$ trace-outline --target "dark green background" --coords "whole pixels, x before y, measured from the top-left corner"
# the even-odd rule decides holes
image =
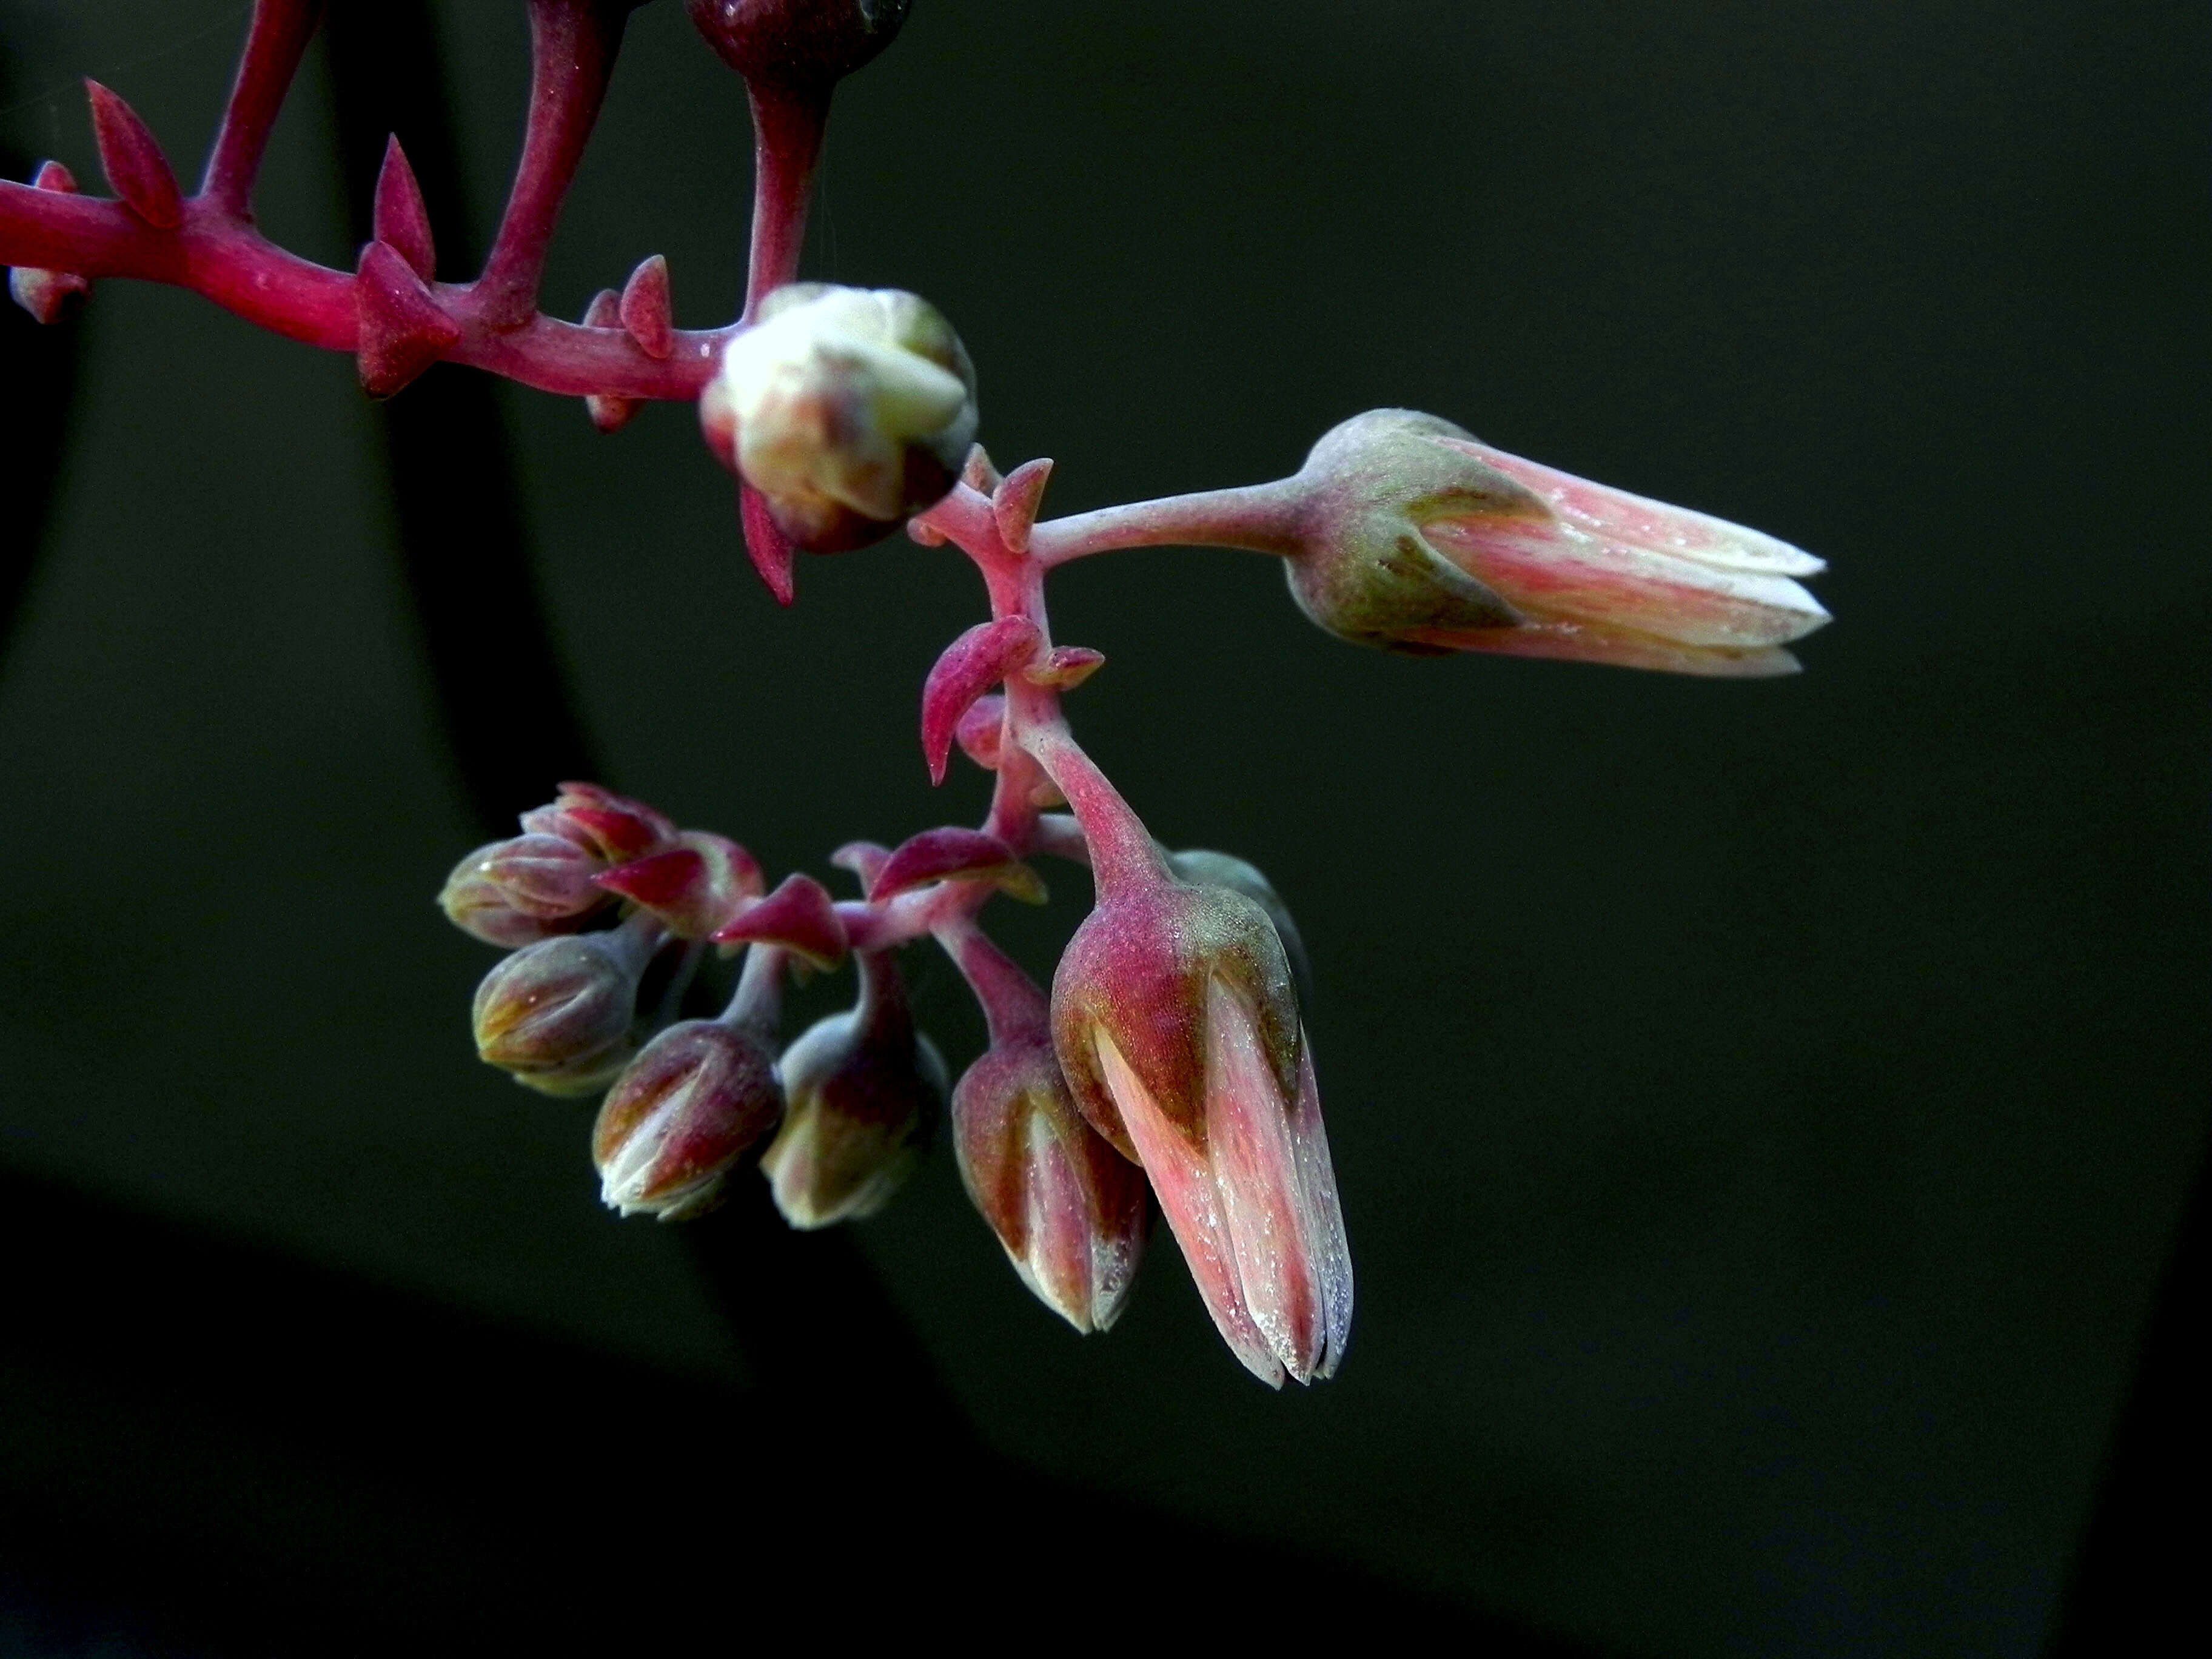
[[[1029,1467],[1624,1655],[2025,1654],[2059,1595],[2205,1127],[2205,275],[2201,6],[1307,1],[922,0],[896,50],[840,94],[807,274],[920,290],[957,323],[980,369],[984,440],[1000,463],[1056,457],[1055,510],[1279,475],[1334,421],[1383,404],[1431,410],[1517,453],[1770,530],[1832,561],[1802,678],[1729,685],[1514,660],[1402,661],[1335,644],[1302,621],[1267,560],[1160,550],[1080,566],[1055,588],[1056,633],[1109,659],[1071,707],[1080,735],[1164,840],[1233,849],[1266,868],[1298,915],[1321,985],[1310,1020],[1360,1285],[1350,1358],[1334,1382],[1272,1397],[1221,1351],[1164,1233],[1112,1336],[1079,1342],[1021,1291],[939,1155],[860,1240],[986,1442]],[[473,833],[407,613],[368,412],[347,362],[265,337],[182,293],[109,283],[95,294],[52,532],[0,678],[8,880],[0,892],[0,1165],[461,1310],[712,1382],[744,1367],[671,1232],[599,1210],[577,1111],[508,1086],[470,1055],[465,1004],[489,954],[443,926],[428,899]],[[905,544],[801,566],[798,608],[781,615],[743,562],[727,483],[677,407],[601,439],[572,402],[506,393],[546,603],[607,779],[788,869],[981,809],[972,769],[933,797],[914,737],[915,691],[940,642],[982,614],[979,586],[953,556]],[[738,298],[750,140],[740,97],[672,3],[641,10],[547,283],[556,313],[663,252],[683,323],[725,319]],[[74,73],[116,86],[185,165],[210,133],[239,33],[235,3],[0,7],[16,67],[8,138],[98,179]],[[521,7],[471,0],[441,7],[480,240],[507,167],[523,87]],[[311,71],[279,132],[263,217],[289,246],[350,263],[321,79]],[[957,1065],[981,1035],[937,963],[921,995]],[[1008,920],[1040,969],[1084,897],[1063,872],[1053,921]]]

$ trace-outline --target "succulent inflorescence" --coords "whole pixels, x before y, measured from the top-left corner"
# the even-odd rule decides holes
[[[323,9],[319,0],[258,0],[229,105],[199,190],[185,196],[150,131],[115,94],[91,85],[92,118],[114,199],[88,198],[58,163],[0,189],[0,251],[17,301],[47,321],[104,276],[185,285],[263,327],[356,356],[365,390],[388,398],[437,361],[459,362],[584,400],[595,424],[613,431],[644,398],[694,399],[708,447],[738,476],[744,545],[776,598],[790,603],[796,551],[846,551],[906,529],[922,545],[957,547],[981,574],[992,613],[945,648],[921,686],[924,758],[940,782],[956,746],[995,779],[983,823],[926,830],[895,848],[854,842],[830,856],[863,890],[842,901],[805,873],[770,884],[742,846],[580,782],[455,870],[441,902],[458,926],[511,952],[479,987],[473,1018],[482,1058],[548,1094],[604,1097],[591,1146],[611,1206],[674,1219],[708,1210],[751,1147],[792,1224],[815,1228],[876,1210],[912,1164],[928,1121],[948,1106],[963,1180],[1026,1285],[1081,1331],[1106,1328],[1124,1304],[1156,1197],[1220,1331],[1243,1364],[1268,1382],[1329,1376],[1347,1337],[1352,1277],[1298,998],[1304,955],[1283,903],[1258,870],[1224,854],[1164,849],[1073,738],[1060,705],[1103,659],[1052,640],[1044,592],[1053,569],[1099,552],[1166,544],[1239,547],[1282,557],[1297,604],[1331,634],[1411,655],[1480,650],[1733,677],[1790,672],[1788,645],[1827,620],[1798,582],[1820,562],[1771,538],[1505,456],[1437,417],[1386,409],[1340,423],[1291,478],[1038,521],[1049,461],[1000,472],[976,447],[975,374],[952,327],[916,295],[795,283],[810,180],[836,82],[887,46],[906,16],[906,0],[689,0],[699,31],[747,83],[757,135],[750,268],[744,314],[715,331],[676,329],[665,263],[650,258],[571,325],[538,312],[538,283],[564,194],[590,133],[634,0],[530,0],[535,78],[520,163],[484,269],[471,283],[440,283],[423,197],[395,139],[376,185],[374,234],[351,273],[308,264],[260,237],[250,203],[267,135]],[[1086,866],[1097,893],[1046,994],[985,935],[980,916],[996,894],[1042,902],[1039,854]],[[927,937],[948,953],[985,1012],[990,1045],[955,1085],[912,1018],[896,953]],[[782,984],[788,970],[853,962],[860,1000],[777,1051]],[[678,1018],[692,974],[712,951],[745,958],[727,1009],[716,1019]]]

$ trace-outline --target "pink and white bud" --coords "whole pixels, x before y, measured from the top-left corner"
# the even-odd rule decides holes
[[[957,337],[937,310],[913,294],[799,283],[780,289],[762,303],[756,325],[726,347],[712,395],[702,398],[702,419],[710,443],[727,444],[738,472],[761,495],[777,528],[793,543],[816,551],[840,550],[878,541],[910,514],[932,506],[951,489],[977,423],[974,370]]]
[[[942,1109],[947,1091],[946,1066],[933,1045],[915,1033],[895,967],[887,953],[861,957],[862,1000],[855,1009],[819,1021],[787,1049],[778,1066],[787,1102],[783,1125],[760,1162],[779,1209],[792,1226],[810,1230],[871,1215],[882,1208],[912,1171],[935,1113]]]
[[[629,1041],[639,979],[652,939],[625,929],[551,939],[520,949],[498,963],[479,985],[473,1005],[474,1032],[480,1058],[532,1087],[553,1095],[594,1093],[623,1069],[633,1052]]]
[[[603,866],[592,854],[572,841],[542,834],[528,834],[475,849],[458,864],[438,897],[440,905],[454,924],[483,942],[511,948],[574,930],[584,918],[611,902],[611,896],[593,883]]]
[[[1351,1316],[1352,1279],[1336,1188],[1287,954],[1273,925],[1255,902],[1224,886],[1191,886],[1164,877],[1108,896],[1076,932],[1056,973],[1051,1005],[1055,1048],[1076,1102],[1094,1127],[1144,1168],[1218,1328],[1240,1361],[1263,1381],[1279,1387],[1285,1373],[1303,1382],[1332,1375],[1343,1352]]]
[[[1141,1255],[1149,1209],[1146,1174],[1093,1131],[1077,1108],[1048,1039],[1042,1035],[994,1047],[969,1067],[954,1091],[951,1109],[954,1145],[963,1182],[1026,1286],[1081,1333],[1107,1330],[1119,1316]]]
[[[1784,647],[1825,625],[1830,616],[1796,580],[1825,568],[1821,560],[1758,532],[1591,483],[1494,450],[1449,422],[1413,411],[1383,409],[1357,416],[1325,434],[1289,487],[1298,504],[1288,580],[1299,605],[1323,629],[1354,641],[1419,655],[1469,650],[1589,661],[1717,677],[1757,677],[1794,672],[1799,665]]]
[[[593,1131],[592,1156],[602,1179],[602,1200],[622,1214],[648,1213],[667,1222],[701,1214],[720,1200],[726,1175],[746,1149],[776,1122],[784,1101],[773,1057],[755,1037],[733,1024],[696,1019],[672,1026],[651,1041],[622,1073],[601,1108]]]

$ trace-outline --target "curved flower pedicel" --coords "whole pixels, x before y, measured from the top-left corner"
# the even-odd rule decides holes
[[[921,681],[922,759],[942,783],[956,748],[994,780],[982,822],[925,829],[893,848],[855,841],[830,855],[860,887],[844,900],[803,872],[771,883],[745,848],[593,785],[574,782],[453,870],[439,902],[458,927],[509,953],[483,981],[472,1012],[479,1056],[544,1094],[605,1097],[589,1140],[605,1201],[620,1212],[678,1220],[713,1208],[756,1146],[776,1204],[800,1228],[864,1216],[890,1200],[946,1105],[944,1066],[914,1024],[897,965],[902,947],[931,939],[950,956],[984,1010],[991,1041],[951,1093],[951,1140],[964,1185],[1024,1285],[1079,1332],[1108,1329],[1127,1304],[1155,1196],[1219,1331],[1242,1364],[1269,1384],[1329,1376],[1348,1340],[1353,1276],[1299,995],[1308,969],[1288,907],[1257,868],[1229,853],[1164,849],[1073,738],[1062,701],[1103,664],[1099,652],[1053,641],[1045,586],[1059,566],[1115,550],[1168,544],[1241,548],[1282,557],[1295,602],[1339,638],[1417,656],[1481,651],[1734,678],[1792,671],[1790,646],[1828,620],[1800,583],[1820,562],[1772,538],[1521,460],[1431,415],[1380,409],[1339,424],[1288,478],[1037,521],[1052,463],[1036,459],[1002,476],[978,447],[975,370],[951,325],[915,295],[796,283],[809,190],[835,86],[896,37],[907,0],[688,0],[702,36],[744,78],[755,122],[755,209],[744,313],[716,329],[678,328],[666,263],[648,258],[570,325],[538,310],[538,275],[637,0],[528,0],[534,84],[514,183],[483,270],[467,283],[439,282],[424,198],[396,141],[377,179],[374,234],[350,271],[317,267],[269,243],[253,223],[252,188],[277,112],[322,14],[321,0],[257,0],[235,85],[198,187],[187,194],[147,125],[110,89],[89,85],[92,121],[112,198],[88,196],[58,163],[0,188],[0,252],[16,302],[48,322],[110,276],[173,283],[288,337],[353,354],[370,395],[396,396],[434,361],[463,362],[582,400],[596,427],[615,432],[644,398],[696,399],[708,448],[736,473],[745,547],[767,586],[788,605],[797,551],[846,551],[906,527],[915,543],[957,548],[981,577],[990,614],[950,644]],[[1045,902],[1039,854],[1088,867],[1097,894],[1044,994],[987,936],[982,917],[994,897]],[[777,1052],[784,975],[854,963],[859,1001]],[[702,965],[742,951],[742,973],[719,1016],[685,1018]]]

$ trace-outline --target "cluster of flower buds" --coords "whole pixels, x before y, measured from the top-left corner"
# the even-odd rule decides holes
[[[744,848],[593,786],[574,783],[520,820],[521,834],[464,858],[439,898],[449,919],[479,939],[513,949],[479,986],[473,1015],[479,1055],[532,1088],[560,1097],[606,1093],[591,1139],[605,1203],[623,1212],[682,1219],[711,1209],[750,1147],[790,1224],[810,1229],[874,1214],[908,1176],[947,1106],[962,1181],[1024,1285],[1080,1332],[1108,1329],[1129,1295],[1156,1195],[1216,1323],[1240,1361],[1271,1383],[1329,1376],[1346,1340],[1350,1267],[1291,967],[1297,936],[1275,891],[1251,865],[1219,853],[1161,849],[1062,734],[1052,763],[1077,797],[1079,818],[1035,813],[1026,842],[1099,868],[1100,901],[1066,949],[1049,998],[984,936],[975,915],[992,893],[1041,900],[1042,884],[998,836],[946,826],[890,849],[855,842],[836,858],[861,879],[863,897],[839,902],[804,875],[770,891]],[[944,945],[982,1004],[992,1040],[951,1090],[939,1053],[915,1028],[896,961],[898,945],[930,934]],[[775,1051],[785,964],[830,967],[849,957],[860,977],[858,1001]],[[691,971],[714,946],[749,954],[735,993],[719,1018],[673,1018]],[[989,767],[1042,801],[1061,798],[1036,757],[1000,747]]]
[[[855,842],[833,855],[864,890],[844,902],[803,874],[770,889],[742,846],[581,783],[457,868],[440,901],[457,926],[509,952],[477,992],[474,1030],[483,1059],[546,1094],[605,1096],[591,1146],[610,1206],[673,1219],[707,1210],[751,1146],[787,1218],[809,1229],[871,1213],[887,1201],[947,1103],[962,1179],[1024,1284],[1079,1331],[1106,1329],[1126,1302],[1155,1197],[1231,1351],[1267,1382],[1330,1376],[1348,1334],[1352,1276],[1300,997],[1308,969],[1287,908],[1255,867],[1224,854],[1163,848],[1072,737],[1060,701],[1103,664],[1098,652],[1051,642],[1045,579],[1069,561],[1145,544],[1237,546],[1283,557],[1296,603],[1335,636],[1416,656],[1481,651],[1739,678],[1790,671],[1790,646],[1828,619],[1799,583],[1821,562],[1772,538],[1517,459],[1429,415],[1381,409],[1338,425],[1289,478],[1037,521],[1052,463],[1037,459],[1002,476],[978,447],[975,369],[946,320],[912,294],[797,283],[807,201],[834,87],[896,36],[909,0],[688,0],[702,36],[744,81],[756,131],[752,234],[744,314],[714,331],[676,327],[666,263],[648,258],[572,326],[538,312],[538,277],[635,0],[530,0],[533,91],[515,179],[483,270],[469,283],[439,283],[424,196],[395,141],[376,185],[373,234],[352,270],[325,270],[275,248],[255,228],[251,194],[281,103],[323,13],[321,0],[257,0],[236,83],[200,188],[187,197],[148,126],[106,88],[90,86],[93,124],[112,199],[87,198],[58,163],[0,189],[0,252],[15,301],[46,321],[98,277],[175,282],[287,337],[355,355],[365,391],[390,397],[438,360],[470,363],[584,402],[595,425],[615,431],[644,398],[696,399],[708,446],[737,476],[746,549],[777,599],[790,603],[795,551],[857,549],[902,524],[925,547],[955,546],[981,574],[992,613],[947,647],[921,685],[921,750],[939,783],[956,747],[994,778],[983,824],[927,830],[893,849]],[[1044,994],[984,936],[978,916],[994,895],[1042,902],[1035,854],[1087,866],[1097,893]],[[991,1043],[949,1093],[944,1064],[913,1024],[896,952],[927,938],[951,954],[985,1012]],[[776,1054],[783,975],[854,962],[859,999]],[[716,1019],[678,1019],[695,972],[714,951],[745,956],[730,1003]]]

